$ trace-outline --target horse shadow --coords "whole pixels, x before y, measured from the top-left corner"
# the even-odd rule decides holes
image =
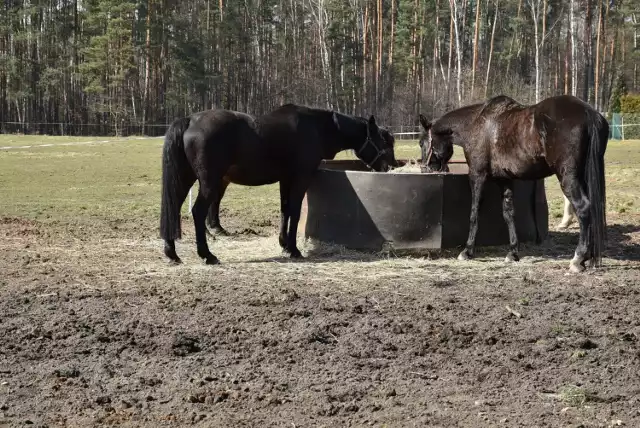
[[[568,230],[549,230],[547,237],[540,243],[520,243],[520,257],[532,257],[544,259],[569,259],[573,257],[579,238],[579,228],[573,228]],[[631,235],[640,231],[640,225],[632,224],[613,224],[607,226],[607,240],[604,252],[604,257],[622,261],[640,261],[640,238],[635,240]],[[508,246],[476,247],[476,257],[483,258],[502,258],[508,251]],[[449,252],[442,252],[439,257],[447,257]],[[458,250],[462,250],[462,246]]]
[[[324,244],[316,242],[305,248],[306,257],[302,259],[291,259],[285,254],[252,260],[248,263],[272,262],[297,264],[312,263],[320,264],[350,261],[364,263],[375,262],[397,257],[425,257],[432,260],[455,258],[462,248],[433,250],[404,250],[400,251],[388,250],[375,252],[352,250],[337,246]],[[550,230],[546,239],[541,244],[529,243],[521,244],[520,253],[521,257],[532,257],[544,259],[570,259],[573,255],[578,241],[579,233],[578,228],[566,230]],[[640,225],[632,224],[613,224],[607,226],[607,243],[603,256],[616,260],[627,261],[640,261],[640,238],[635,240],[631,235],[640,231]],[[481,259],[490,258],[502,258],[508,250],[508,246],[494,246],[490,247],[476,247],[476,257]]]
[[[604,257],[624,261],[640,261],[640,238],[635,238],[631,235],[640,231],[640,225],[632,224],[612,224],[607,226],[607,238],[604,251]],[[563,258],[572,257],[578,242],[579,234],[579,229],[573,229],[560,231],[554,230],[549,231],[547,239],[539,245],[529,244],[522,245],[521,254],[539,257],[559,257]]]

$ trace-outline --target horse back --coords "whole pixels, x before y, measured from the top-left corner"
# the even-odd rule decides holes
[[[515,106],[497,114],[486,117],[479,116],[477,125],[473,127],[475,134],[484,137],[480,143],[487,148],[482,151],[475,151],[476,164],[484,163],[489,166],[491,176],[502,178],[511,178],[515,177],[528,178],[538,178],[551,174],[546,158],[546,147],[544,143],[544,135],[546,126],[545,119],[530,108]],[[483,127],[481,131],[477,129],[478,126]],[[478,159],[487,156],[484,160]]]
[[[286,104],[274,110],[268,114],[260,118],[261,134],[266,141],[277,151],[282,154],[286,161],[306,169],[316,166],[323,159],[332,158],[336,155],[335,145],[337,136],[334,131],[333,113],[331,111],[292,104]]]
[[[587,136],[590,116],[597,113],[591,106],[575,97],[569,96],[550,97],[537,104],[530,106],[514,105],[485,121],[491,154],[491,174],[500,177],[515,177],[537,179],[552,175],[560,169],[581,165],[588,148]]]
[[[280,176],[258,131],[259,127],[255,119],[248,114],[224,109],[215,109],[195,113],[191,116],[189,127],[184,134],[185,152],[190,163],[199,178],[213,174],[217,176],[224,176],[229,181],[237,184],[250,185],[259,185],[271,183],[278,181]]]

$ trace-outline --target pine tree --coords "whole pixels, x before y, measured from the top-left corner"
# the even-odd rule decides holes
[[[616,85],[614,90],[612,94],[609,106],[610,113],[621,113],[621,97],[628,94],[625,82],[624,76],[621,74],[619,74],[616,80]]]

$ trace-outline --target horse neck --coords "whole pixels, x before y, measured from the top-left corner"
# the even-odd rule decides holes
[[[351,150],[358,151],[362,147],[366,140],[366,124],[356,124],[352,133],[344,133],[339,131],[337,132],[338,136],[335,140],[340,142],[339,147],[339,151]]]
[[[464,148],[469,142],[467,137],[468,135],[468,131],[472,128],[472,124],[475,120],[477,115],[482,108],[483,104],[476,104],[464,107],[463,107],[450,113],[443,118],[444,124],[443,122],[444,127],[447,127],[453,131],[464,137],[465,138],[454,138],[455,145]]]
[[[324,156],[327,159],[332,159],[339,153],[346,150],[356,150],[360,147],[354,149],[350,143],[350,139],[338,132],[334,133],[330,133],[334,135],[326,135],[321,138],[323,142]]]

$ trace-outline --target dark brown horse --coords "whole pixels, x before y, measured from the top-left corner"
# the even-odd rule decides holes
[[[259,118],[228,110],[207,110],[175,121],[166,132],[162,161],[163,166],[160,232],[165,242],[164,251],[166,256],[176,263],[181,262],[175,250],[175,240],[181,238],[180,209],[193,183],[199,180],[199,191],[192,209],[198,255],[208,264],[218,264],[218,259],[210,251],[207,244],[205,221],[209,207],[215,201],[219,201],[228,183],[256,186],[280,182],[281,207],[280,246],[294,258],[302,257],[295,243],[302,201],[313,176],[323,159],[333,159],[339,151],[354,149],[358,157],[377,171],[385,171],[395,164],[394,149],[381,136],[373,115],[368,120],[330,111],[287,104]]]
[[[512,192],[514,179],[541,179],[555,174],[566,197],[570,200],[580,223],[580,235],[575,255],[570,264],[570,270],[577,273],[585,269],[584,262],[590,260],[593,265],[600,266],[606,235],[604,156],[608,140],[609,126],[605,118],[585,102],[571,96],[550,97],[535,105],[523,106],[507,96],[498,96],[482,104],[475,104],[451,111],[432,123],[419,115],[424,131],[421,141],[424,167],[431,170],[442,170],[452,156],[454,144],[462,147],[468,164],[472,195],[472,204],[469,233],[466,247],[457,258],[464,260],[473,257],[478,223],[478,211],[485,180],[493,177],[501,187],[503,194],[503,215],[509,231],[511,249],[505,259],[518,262],[518,239],[516,235]]]
[[[220,204],[229,183],[228,181],[224,181],[220,190],[218,199],[213,201],[210,207],[207,222],[212,235],[227,236],[230,234],[222,227],[220,220]],[[385,141],[385,147],[394,147],[395,143],[395,139],[390,131],[384,127],[379,126],[379,133]],[[361,117],[357,117],[363,121],[367,119]]]

